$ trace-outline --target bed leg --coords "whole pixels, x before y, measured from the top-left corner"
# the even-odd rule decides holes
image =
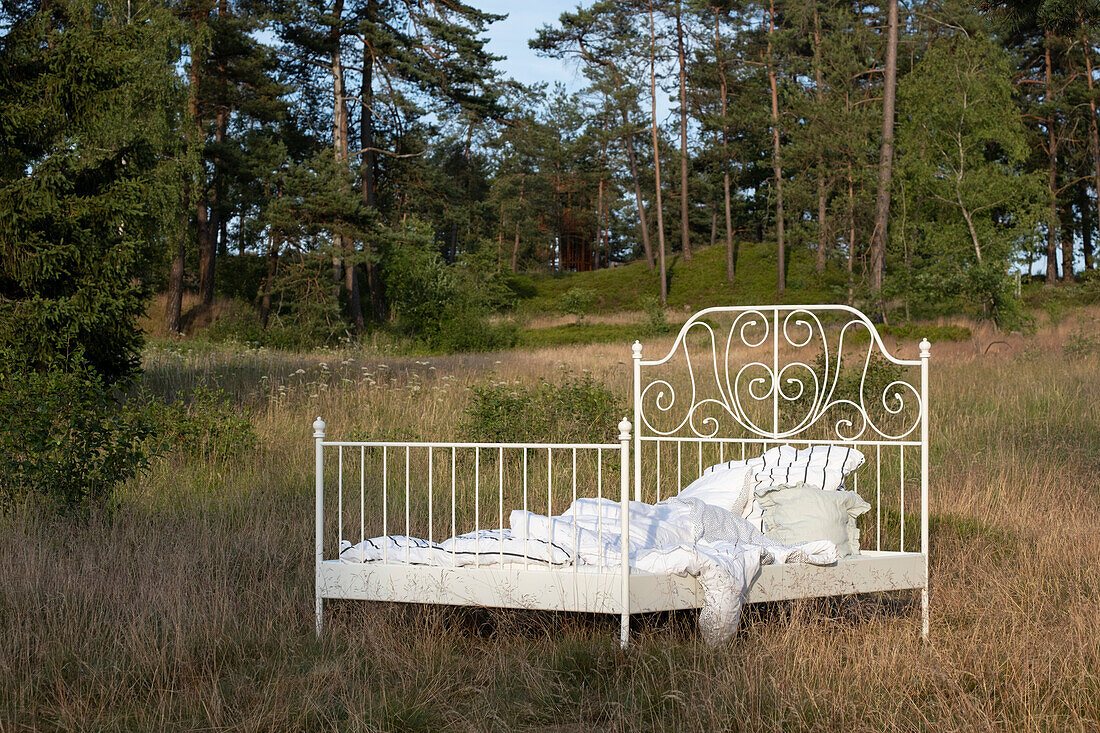
[[[625,652],[629,647],[629,613],[621,613],[620,636],[620,646]]]
[[[929,638],[929,592],[926,585],[922,590],[922,641],[927,642]]]
[[[323,609],[323,598],[319,595],[317,595],[315,601],[315,632],[318,639],[320,638],[322,631]]]

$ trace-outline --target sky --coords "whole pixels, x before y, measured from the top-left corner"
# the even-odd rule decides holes
[[[499,56],[507,56],[498,65],[506,74],[525,84],[561,81],[571,90],[577,90],[584,86],[584,80],[577,70],[575,63],[539,57],[528,46],[528,42],[543,24],[554,24],[562,13],[576,8],[579,0],[481,0],[473,4],[480,10],[498,14],[508,14],[508,19],[490,25],[486,34],[490,39],[487,45],[489,51]]]

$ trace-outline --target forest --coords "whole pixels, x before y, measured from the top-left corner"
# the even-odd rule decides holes
[[[485,45],[500,17],[459,1],[170,0],[5,0],[0,43],[0,319],[21,352],[40,362],[59,340],[81,345],[102,373],[125,373],[141,339],[129,325],[155,291],[165,294],[164,330],[180,333],[221,295],[250,303],[249,332],[261,335],[276,324],[309,346],[386,328],[447,352],[507,345],[488,325],[473,342],[462,325],[508,308],[529,289],[531,274],[577,272],[644,260],[665,303],[670,263],[720,245],[735,300],[740,244],[767,242],[775,299],[785,299],[790,258],[805,252],[837,300],[912,318],[959,311],[1018,327],[1017,272],[1055,286],[1092,273],[1100,171],[1094,68],[1097,4],[1053,1],[863,3],[812,1],[663,2],[611,1],[585,3],[531,33],[530,48],[565,61],[584,78],[579,92],[560,84],[527,86],[507,77]],[[123,345],[121,353],[96,355],[106,342]]]
[[[562,68],[562,79],[521,84],[493,49],[507,18],[465,0],[0,0],[0,669],[0,730],[670,730],[851,731],[1096,730],[1100,715],[1100,564],[1100,418],[1100,130],[1100,0],[586,0],[526,32],[530,52]],[[833,385],[891,413],[908,385],[885,355],[920,359],[924,435],[892,454],[862,444],[868,463],[850,485],[877,508],[861,516],[866,549],[928,541],[929,638],[921,639],[922,600],[906,590],[750,604],[729,644],[704,645],[693,610],[634,614],[625,653],[616,615],[326,599],[323,635],[314,632],[319,539],[392,534],[446,537],[472,512],[475,531],[505,520],[505,475],[512,509],[567,501],[567,445],[577,500],[577,444],[597,450],[594,496],[607,500],[627,476],[672,480],[704,468],[702,440],[627,465],[614,445],[639,393],[633,370],[645,359],[692,358],[675,332],[691,313],[713,306],[849,304],[867,314],[867,336],[836,342]],[[774,347],[768,402],[810,403]],[[705,360],[712,313],[699,320],[690,353]],[[654,391],[663,411],[684,374]],[[503,444],[535,447],[528,453],[505,466]],[[805,378],[830,370],[827,344]],[[382,447],[382,466],[362,459],[367,442]],[[719,438],[718,462],[735,455]]]

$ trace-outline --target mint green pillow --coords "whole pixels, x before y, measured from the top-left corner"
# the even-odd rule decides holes
[[[859,555],[859,532],[855,519],[872,507],[854,491],[830,491],[800,483],[787,486],[761,486],[756,491],[756,497],[763,513],[763,531],[766,536],[785,545],[794,545],[817,540],[830,540],[837,546],[839,556]]]

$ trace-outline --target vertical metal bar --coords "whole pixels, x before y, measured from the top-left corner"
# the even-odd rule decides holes
[[[661,500],[661,442],[659,439],[654,442],[656,453],[656,501],[658,504]]]
[[[313,424],[315,444],[315,633],[319,637],[322,630],[322,621],[323,601],[321,593],[321,575],[323,559],[323,528],[324,508],[323,504],[324,482],[323,457],[323,443],[325,435],[325,424],[319,415]]]
[[[631,423],[624,417],[619,424],[621,486],[620,490],[621,532],[621,603],[620,644],[623,649],[627,649],[629,642],[630,589],[629,503],[629,452]]]
[[[685,485],[685,483],[682,474],[682,447],[683,443],[680,441],[676,441],[677,459],[677,464],[678,486],[681,490]]]
[[[920,343],[921,373],[921,551],[923,555],[925,576],[922,592],[922,638],[927,642],[929,635],[929,483],[929,377],[930,342],[925,338]]]
[[[547,447],[547,457],[548,461],[547,470],[547,480],[548,482],[547,499],[547,564],[549,568],[552,563],[552,557],[549,549],[553,547],[552,538],[552,529],[553,523],[552,518],[553,514],[552,509],[552,449]]]
[[[503,564],[503,482],[504,465],[503,456],[503,446],[498,450],[498,505],[499,527],[499,533],[498,540],[500,556],[500,563]]]
[[[360,533],[360,546],[365,554],[365,458],[365,446],[360,446],[361,450],[360,459]]]
[[[698,439],[698,471],[697,476],[701,476],[703,471],[702,455],[702,451],[703,441]]]
[[[428,446],[428,490],[427,494],[428,506],[428,539],[429,545],[433,544],[434,537],[433,532],[433,469],[434,465],[433,456],[433,447]]]
[[[773,412],[773,436],[778,438],[779,432],[779,372],[778,365],[779,321],[778,315],[779,311],[777,306],[773,311],[773,359],[772,382]]]
[[[602,515],[603,511],[602,504],[602,449],[597,447],[597,513],[598,535],[598,569],[602,572],[604,565],[604,549],[602,527]]]
[[[456,450],[454,446],[451,447],[451,538],[457,536],[456,527]],[[456,550],[455,543],[452,541],[452,567],[455,563],[455,554]]]
[[[528,450],[526,446],[523,449],[523,495],[524,527],[524,551],[523,555],[524,561],[524,568],[527,569],[528,565],[528,532],[530,527],[527,514],[528,510]]]
[[[682,490],[684,488],[685,484],[682,473],[682,443],[678,441],[675,443],[677,452],[677,486],[678,490]]]
[[[405,448],[405,537],[405,562],[409,563],[410,548],[408,538],[411,535],[410,528],[410,449],[407,445]]]
[[[899,445],[900,496],[899,500],[901,521],[899,551],[904,552],[905,526],[905,506],[904,485],[905,481],[904,468],[904,445]]]
[[[338,508],[337,512],[338,518],[338,534],[337,553],[341,552],[343,539],[342,534],[342,479],[343,471],[342,450],[343,446],[338,446]]]
[[[642,354],[642,344],[637,339],[632,346],[633,376],[634,434],[634,498],[637,502],[642,500],[641,481],[641,450],[642,422],[641,389],[641,374],[640,370]]]
[[[876,444],[876,542],[876,551],[881,551],[881,536],[882,532],[881,513],[881,445]]]
[[[571,509],[577,501],[577,450],[574,446],[572,449],[572,500]],[[572,559],[574,571],[576,571],[577,565],[577,559],[578,531],[575,512],[572,518],[573,530],[573,557]]]
[[[385,539],[383,543],[384,555],[384,563],[388,563],[388,547],[389,543],[388,524],[388,450],[387,446],[383,446],[382,469],[382,505],[383,527],[383,535]]]
[[[480,449],[478,446],[475,450],[475,482],[474,493],[475,531],[475,565],[480,566],[480,517],[479,513],[480,503],[479,493],[480,473]]]

